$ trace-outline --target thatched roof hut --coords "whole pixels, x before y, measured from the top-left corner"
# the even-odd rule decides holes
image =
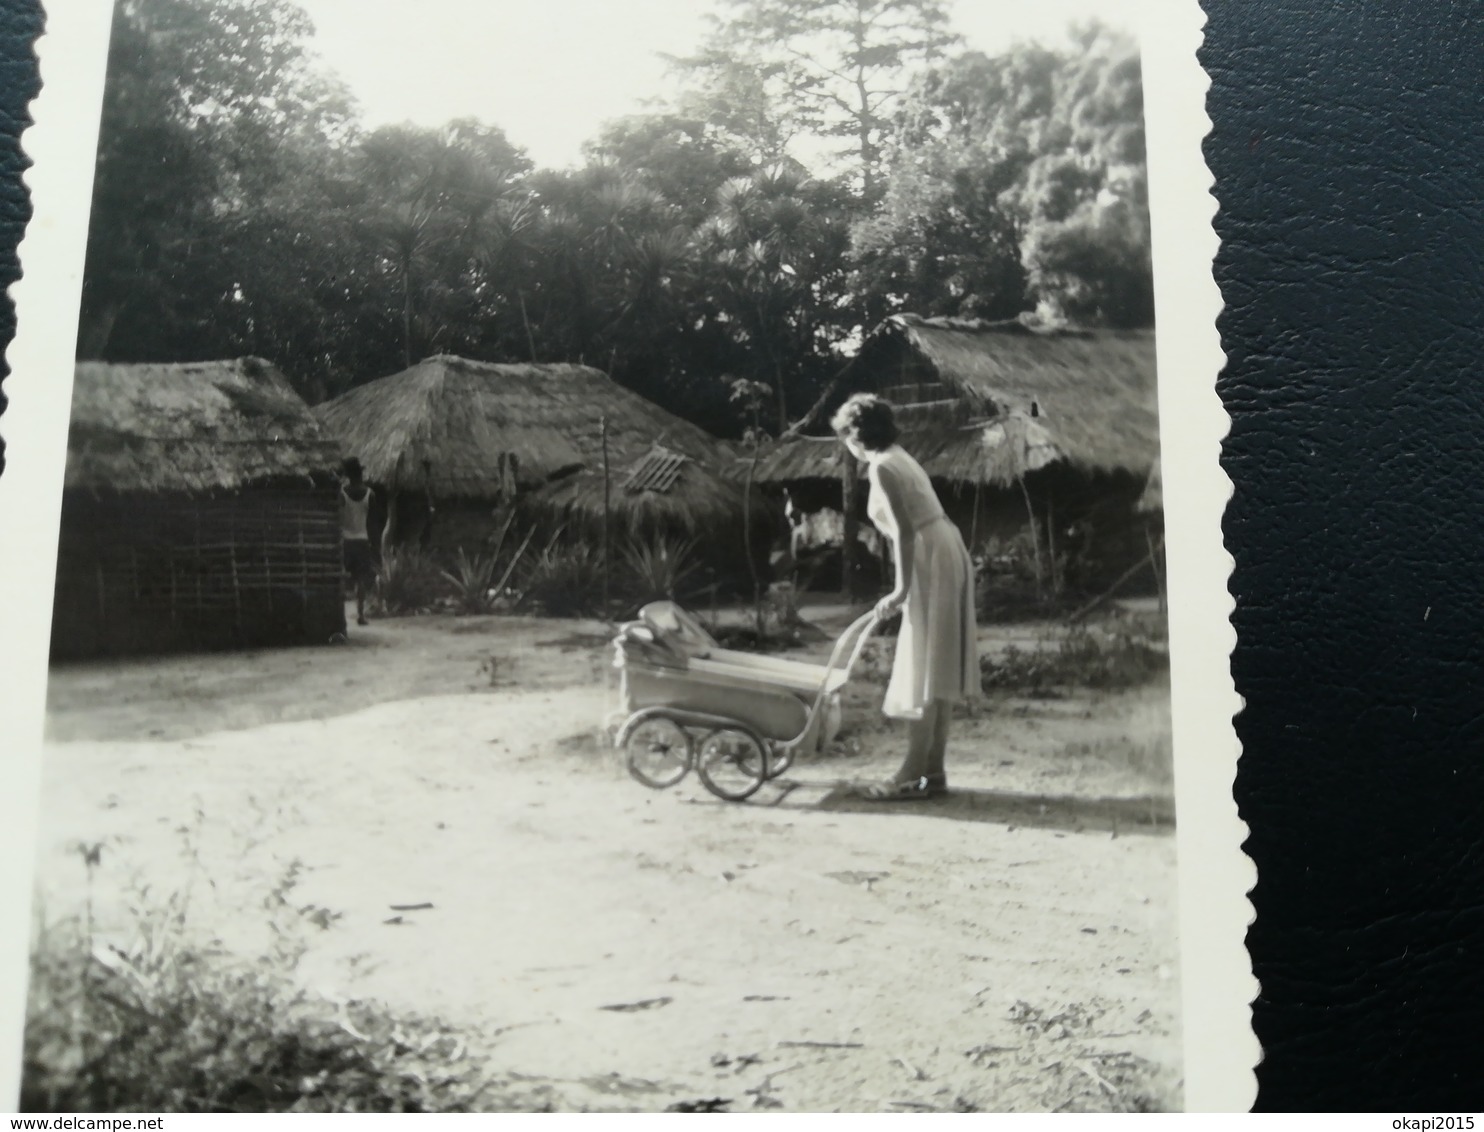
[[[399,490],[425,490],[439,498],[504,499],[513,487],[540,484],[583,467],[601,467],[603,440],[600,422],[606,422],[609,465],[625,468],[658,442],[692,459],[707,462],[715,459],[714,441],[702,430],[619,385],[598,369],[574,364],[492,364],[440,354],[420,361],[408,370],[367,383],[315,408],[320,421],[363,463],[368,481]]]
[[[59,550],[52,652],[57,657],[326,641],[344,628],[339,502],[335,471],[340,452],[278,370],[259,358],[202,363],[117,365],[91,362],[76,366]]]
[[[904,405],[904,423],[911,428],[913,404],[951,397],[973,418],[992,421],[1016,414],[1038,423],[1065,463],[1084,472],[1131,472],[1146,475],[1159,449],[1154,332],[1037,327],[1020,320],[992,322],[899,315],[888,319],[864,345],[857,365],[874,375],[880,393]]]
[[[904,444],[935,478],[1000,487],[1013,485],[1024,473],[1057,464],[1085,473],[1125,473],[1146,479],[1159,451],[1153,332],[1039,328],[1017,320],[1002,322],[922,317],[905,314],[890,317],[868,337],[852,367],[852,389],[877,391],[895,404]],[[801,479],[839,479],[842,457],[834,439],[800,438],[776,446],[759,462],[758,481],[778,483]]]
[[[236,360],[175,364],[78,362],[75,371],[65,482],[67,490],[158,493],[214,493],[280,481],[332,483],[340,450],[278,370],[263,359],[247,357]]]
[[[939,484],[941,499],[972,545],[1008,538],[1028,529],[1039,544],[1037,570],[1063,550],[1100,565],[1080,567],[1088,579],[1099,573],[1119,573],[1130,554],[1144,554],[1143,522],[1133,522],[1141,492],[1146,506],[1157,507],[1158,420],[1153,332],[1050,328],[1019,320],[997,322],[902,315],[891,316],[867,336],[840,393],[876,391],[894,404],[903,445]],[[846,513],[846,546],[865,494],[843,479],[849,461],[834,437],[796,437],[773,445],[759,457],[755,481],[787,488],[804,511],[837,507]],[[742,479],[751,461],[737,459],[730,474]],[[1075,547],[1066,542],[1073,530],[1079,532]]]
[[[493,364],[442,355],[423,360],[409,370],[363,385],[315,409],[320,421],[363,463],[368,480],[404,498],[396,528],[400,539],[417,530],[434,545],[450,548],[475,542],[493,523],[490,507],[520,497],[523,508],[592,535],[602,528],[606,505],[613,535],[670,532],[691,535],[741,524],[742,492],[722,474],[727,451],[718,439],[617,383],[595,368],[572,364]],[[431,521],[422,497],[438,501],[436,524]]]

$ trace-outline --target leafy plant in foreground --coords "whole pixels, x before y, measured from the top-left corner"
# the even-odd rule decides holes
[[[191,934],[189,890],[153,899],[145,889],[132,908],[133,936],[126,942],[103,939],[94,932],[90,897],[86,914],[42,927],[33,946],[24,1049],[21,1110],[38,1112],[430,1112],[512,1107],[493,1095],[460,1033],[437,1021],[397,1016],[376,1002],[331,1003],[302,989],[295,978],[306,923],[327,927],[335,915],[314,907],[296,907],[291,898],[299,872],[292,863],[262,902],[276,942],[264,955],[245,959]],[[97,846],[84,851],[90,882],[98,863]]]

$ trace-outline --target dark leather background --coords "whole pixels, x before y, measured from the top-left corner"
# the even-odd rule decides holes
[[[1237,562],[1235,683],[1248,704],[1236,725],[1245,749],[1235,789],[1260,875],[1249,949],[1263,988],[1254,1019],[1267,1059],[1259,1071],[1259,1108],[1484,1110],[1484,892],[1484,693],[1481,567],[1484,563],[1484,357],[1484,4],[1438,0],[1204,0],[1210,20],[1201,59],[1213,81],[1207,154],[1220,204],[1217,278],[1228,306],[1219,324],[1230,362],[1219,384],[1233,423],[1223,462],[1236,487],[1224,528]]]
[[[1210,20],[1202,61],[1214,81],[1208,106],[1216,127],[1205,148],[1220,200],[1218,278],[1228,305],[1220,325],[1230,362],[1219,385],[1234,421],[1224,463],[1236,486],[1225,527],[1236,561],[1237,686],[1248,704],[1237,725],[1245,750],[1235,789],[1261,875],[1249,948],[1264,989],[1254,1019],[1267,1056],[1259,1071],[1259,1109],[1484,1110],[1484,789],[1484,597],[1484,476],[1479,453],[1484,411],[1484,5],[1474,0],[1205,0]],[[37,79],[29,42],[40,22],[35,0],[0,0],[0,280],[17,277],[12,251],[28,214],[16,141]],[[0,305],[0,335],[7,342],[13,329],[8,302]]]

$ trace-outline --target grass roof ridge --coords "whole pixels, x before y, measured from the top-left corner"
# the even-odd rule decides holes
[[[708,464],[718,463],[717,441],[698,426],[663,409],[596,368],[578,363],[495,363],[443,353],[425,358],[407,369],[360,386],[316,408],[317,414],[361,460],[371,481],[426,487],[437,494],[476,497],[496,496],[509,489],[510,468],[499,461],[514,460],[520,482],[538,483],[578,468],[602,463],[601,427],[606,418],[611,467],[632,462],[658,439],[689,458]]]
[[[328,478],[339,459],[338,447],[277,367],[258,356],[179,362],[132,362],[80,361],[75,366],[66,480],[68,488],[147,492],[232,490],[271,480]]]

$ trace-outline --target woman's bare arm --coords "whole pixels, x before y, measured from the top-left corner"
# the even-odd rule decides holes
[[[878,464],[875,469],[877,483],[882,491],[892,515],[896,535],[892,540],[896,580],[894,589],[877,606],[879,616],[886,617],[896,612],[907,599],[912,578],[915,532],[906,506],[902,488],[892,472]]]

